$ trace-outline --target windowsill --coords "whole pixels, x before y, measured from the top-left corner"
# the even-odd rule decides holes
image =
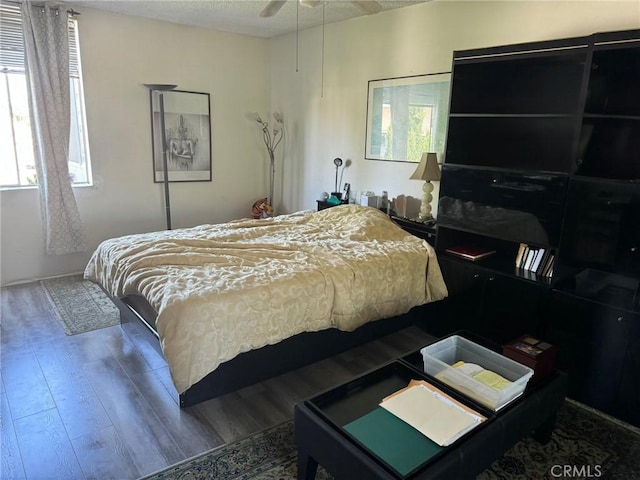
[[[31,185],[27,186],[12,186],[0,187],[0,191],[16,191],[33,190],[37,189],[37,185]]]
[[[38,185],[26,185],[24,186],[10,186],[0,187],[0,192],[5,191],[18,191],[33,190],[37,190]],[[93,183],[89,184],[84,184],[72,185],[72,188],[89,188],[94,187]]]

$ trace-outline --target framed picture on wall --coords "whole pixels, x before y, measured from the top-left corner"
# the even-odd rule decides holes
[[[212,155],[211,132],[210,94],[177,90],[158,91],[150,89],[152,128],[153,164],[154,183],[164,183],[164,165],[163,154],[166,150],[166,162],[169,182],[199,182],[212,180]],[[164,115],[165,145],[163,151],[162,120]]]
[[[368,81],[365,158],[373,160],[386,160],[408,162],[419,162],[424,152],[444,153],[448,117],[451,76],[450,72],[374,80]]]

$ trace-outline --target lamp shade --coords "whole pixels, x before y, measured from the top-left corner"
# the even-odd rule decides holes
[[[437,160],[437,154],[432,152],[427,153],[423,153],[419,165],[410,177],[410,179],[427,181],[440,180],[441,176]]]

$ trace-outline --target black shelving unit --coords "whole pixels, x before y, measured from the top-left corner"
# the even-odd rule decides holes
[[[640,83],[640,42],[636,31],[595,35],[594,41],[581,134],[581,149],[579,153],[577,175],[640,182],[640,94],[638,90]]]
[[[440,192],[436,249],[450,292],[450,330],[468,328],[502,343],[524,332],[538,335],[559,346],[559,366],[570,372],[570,396],[640,426],[640,417],[631,406],[640,404],[640,382],[630,369],[637,368],[640,355],[640,201],[640,30],[601,33],[575,38],[454,52],[450,118]],[[519,243],[551,250],[556,257],[552,278],[514,268]],[[472,263],[445,253],[446,249],[459,245],[472,245],[496,251],[493,255]],[[441,325],[438,334],[448,333]]]
[[[585,63],[589,55],[588,37],[560,41],[532,43],[486,49],[454,52],[452,76],[452,93],[445,162],[452,164],[566,173],[572,170],[581,109],[581,88]]]

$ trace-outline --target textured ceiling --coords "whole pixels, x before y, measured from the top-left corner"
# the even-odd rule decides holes
[[[237,33],[267,38],[295,31],[297,16],[300,30],[322,24],[323,10],[322,2],[316,7],[298,6],[297,0],[288,0],[276,15],[268,18],[260,18],[260,13],[270,0],[68,0],[64,2],[82,13],[82,6],[128,15],[144,17],[152,19]],[[363,15],[363,10],[348,0],[325,0],[325,23],[332,23]],[[382,11],[404,7],[430,0],[379,0]]]

